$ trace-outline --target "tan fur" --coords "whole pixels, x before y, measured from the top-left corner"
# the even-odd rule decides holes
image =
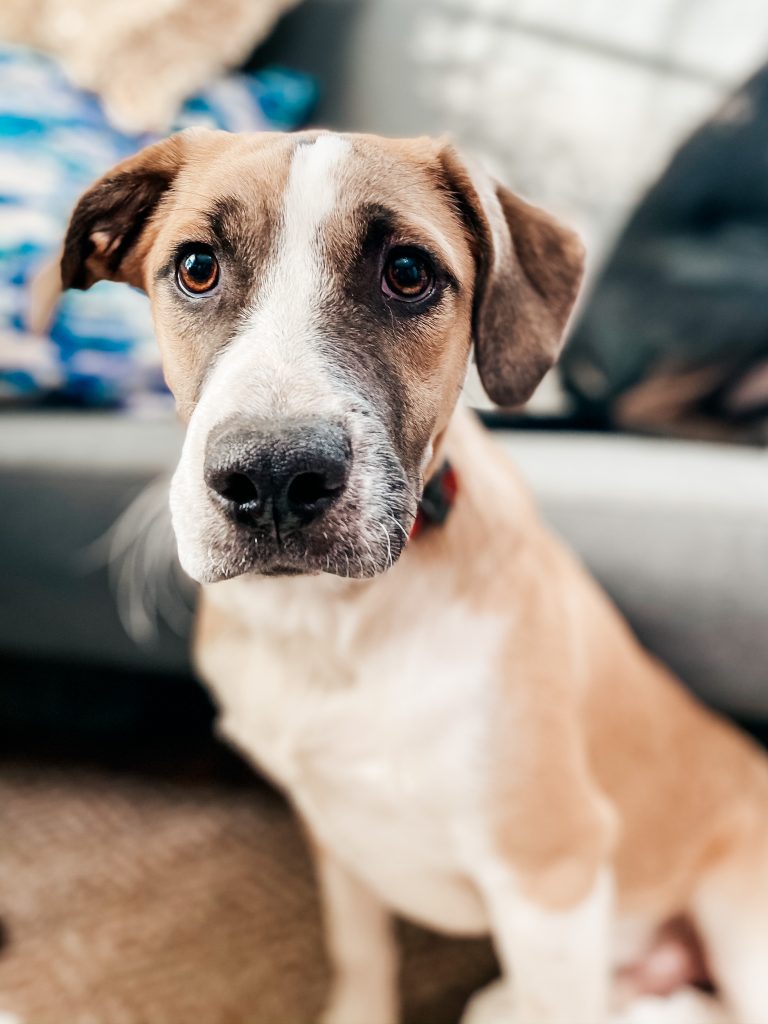
[[[538,897],[551,907],[573,904],[586,892],[591,874],[610,848],[614,850],[620,907],[630,913],[641,911],[663,920],[687,905],[703,871],[724,858],[753,830],[768,834],[768,773],[764,756],[754,744],[696,702],[668,671],[639,646],[616,610],[579,563],[538,520],[525,489],[501,452],[481,429],[459,417],[444,447],[459,473],[463,487],[447,525],[420,542],[425,555],[446,562],[465,559],[469,537],[474,552],[461,577],[465,593],[480,612],[510,604],[525,611],[509,639],[509,687],[499,697],[495,785],[498,789],[498,840],[505,852],[522,867]],[[539,739],[524,758],[505,745],[509,716],[522,717]]]

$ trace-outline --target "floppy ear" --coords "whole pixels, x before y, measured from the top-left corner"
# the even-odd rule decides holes
[[[440,155],[446,182],[475,242],[477,271],[473,310],[473,327],[477,365],[482,383],[491,400],[502,406],[517,406],[527,401],[546,372],[554,365],[562,348],[565,329],[579,289],[583,271],[583,247],[578,236],[540,209],[525,202],[480,169],[470,169],[449,144]]]
[[[101,279],[123,281],[143,288],[143,259],[146,252],[146,229],[161,200],[171,187],[183,164],[190,141],[189,133],[184,132],[152,145],[119,164],[83,194],[73,212],[65,239],[60,266],[62,287],[85,289]]]

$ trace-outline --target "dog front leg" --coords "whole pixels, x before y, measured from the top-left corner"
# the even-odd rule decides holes
[[[487,865],[476,876],[487,903],[493,936],[503,975],[501,982],[481,992],[471,1000],[461,1024],[604,1024],[607,1019],[610,980],[609,939],[613,900],[613,885],[608,867],[598,871],[585,897],[565,909],[551,910],[530,897],[515,870],[501,860]]]
[[[315,849],[327,946],[333,973],[330,997],[321,1024],[395,1024],[398,1017],[397,976],[397,954],[391,916],[378,898],[327,849],[316,844]]]

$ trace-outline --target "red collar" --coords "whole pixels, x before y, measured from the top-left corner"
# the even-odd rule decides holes
[[[424,489],[417,514],[410,533],[411,540],[418,536],[424,528],[434,525],[442,525],[446,520],[457,495],[458,489],[458,479],[455,471],[449,462],[445,461],[437,471],[427,482]]]

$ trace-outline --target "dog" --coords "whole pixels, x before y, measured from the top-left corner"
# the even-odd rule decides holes
[[[398,1017],[393,913],[452,934],[493,936],[503,977],[471,998],[463,1021],[484,1024],[602,1024],[612,1018],[638,1021],[659,994],[637,983],[670,925],[681,920],[698,936],[719,1001],[682,989],[664,1002],[684,1022],[768,1023],[768,763],[756,745],[702,707],[635,640],[621,617],[576,559],[546,530],[507,458],[458,401],[472,351],[489,397],[505,407],[524,403],[558,355],[582,275],[583,249],[573,233],[462,158],[447,140],[400,140],[323,132],[239,135],[192,130],[158,143],[120,164],[82,196],[71,219],[60,263],[63,287],[87,288],[99,279],[126,281],[149,294],[167,381],[187,433],[169,497],[181,564],[203,587],[195,641],[197,664],[218,703],[223,734],[283,789],[306,826],[315,853],[334,979],[325,1024],[392,1024]]]

